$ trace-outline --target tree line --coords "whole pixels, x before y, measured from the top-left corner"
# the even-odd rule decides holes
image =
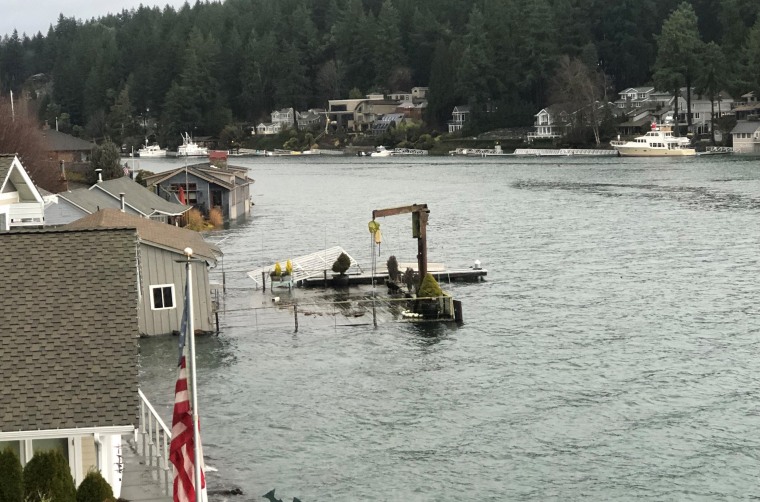
[[[443,130],[455,104],[471,106],[473,129],[532,125],[535,112],[549,103],[558,71],[567,70],[567,59],[579,62],[594,75],[603,77],[602,94],[611,101],[622,88],[651,84],[676,92],[679,86],[700,84],[703,88],[726,90],[734,95],[760,89],[760,2],[753,0],[339,0],[227,0],[223,2],[198,2],[177,8],[142,7],[87,21],[61,16],[46,34],[6,34],[0,42],[0,90],[31,96],[41,119],[89,138],[110,138],[119,145],[126,138],[155,132],[163,145],[175,146],[185,130],[195,135],[220,135],[230,125],[266,121],[272,110],[288,107],[300,110],[325,107],[328,100],[377,92],[408,91],[413,85],[430,87],[426,123],[431,130]]]

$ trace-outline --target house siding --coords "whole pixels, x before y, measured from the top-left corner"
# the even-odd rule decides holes
[[[177,261],[183,259],[180,254],[149,245],[143,242],[140,248],[140,287],[143,300],[140,306],[138,325],[140,334],[149,336],[169,334],[180,329],[181,324],[185,277],[185,265]],[[213,329],[212,319],[213,309],[211,303],[209,279],[206,264],[202,262],[192,262],[194,326],[197,330],[209,331]],[[174,308],[163,310],[152,310],[151,285],[174,284]]]

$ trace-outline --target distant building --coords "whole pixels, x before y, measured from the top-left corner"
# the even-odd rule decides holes
[[[62,161],[68,163],[89,162],[92,151],[95,148],[96,144],[52,129],[45,129],[43,133],[45,148],[48,155],[48,160],[59,162]]]
[[[452,112],[452,120],[448,122],[448,132],[451,133],[461,131],[463,128],[465,123],[468,119],[470,114],[470,110],[469,106],[459,105],[460,106],[455,106]]]
[[[747,121],[743,120],[738,122],[731,132],[733,140],[733,150],[735,153],[754,154],[760,154],[760,121]]]
[[[324,128],[325,118],[326,114],[324,109],[310,109],[304,112],[296,112],[296,121],[298,129],[303,131],[310,130],[315,130]]]

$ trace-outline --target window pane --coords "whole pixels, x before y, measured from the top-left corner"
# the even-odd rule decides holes
[[[68,464],[68,442],[67,438],[56,438],[54,439],[43,439],[33,440],[32,443],[33,452],[47,451],[56,450],[61,452]]]
[[[164,299],[163,304],[164,308],[170,308],[174,306],[172,291],[172,287],[167,287],[163,288],[163,297]]]
[[[15,453],[16,457],[20,459],[20,451],[21,441],[0,441],[0,452],[4,451],[8,448]]]
[[[154,288],[153,291],[153,304],[155,309],[163,308],[162,288]]]

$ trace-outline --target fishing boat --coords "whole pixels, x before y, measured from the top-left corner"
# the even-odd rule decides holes
[[[156,143],[149,145],[146,138],[146,142],[144,146],[136,152],[136,156],[141,158],[154,157],[167,157],[167,149],[161,149],[159,145]]]
[[[201,147],[196,143],[191,138],[187,132],[182,136],[183,144],[178,147],[177,152],[177,156],[185,156],[189,157],[196,156],[208,156],[208,149],[205,147]]]
[[[622,156],[642,157],[677,156],[696,156],[696,150],[692,147],[689,139],[684,137],[679,137],[673,136],[673,126],[670,124],[663,124],[659,125],[655,122],[652,122],[650,131],[629,141],[620,141],[622,140],[611,141],[611,146]]]
[[[371,153],[370,156],[373,157],[390,157],[393,153],[393,151],[387,149],[383,146],[382,145],[377,147],[376,151]]]

